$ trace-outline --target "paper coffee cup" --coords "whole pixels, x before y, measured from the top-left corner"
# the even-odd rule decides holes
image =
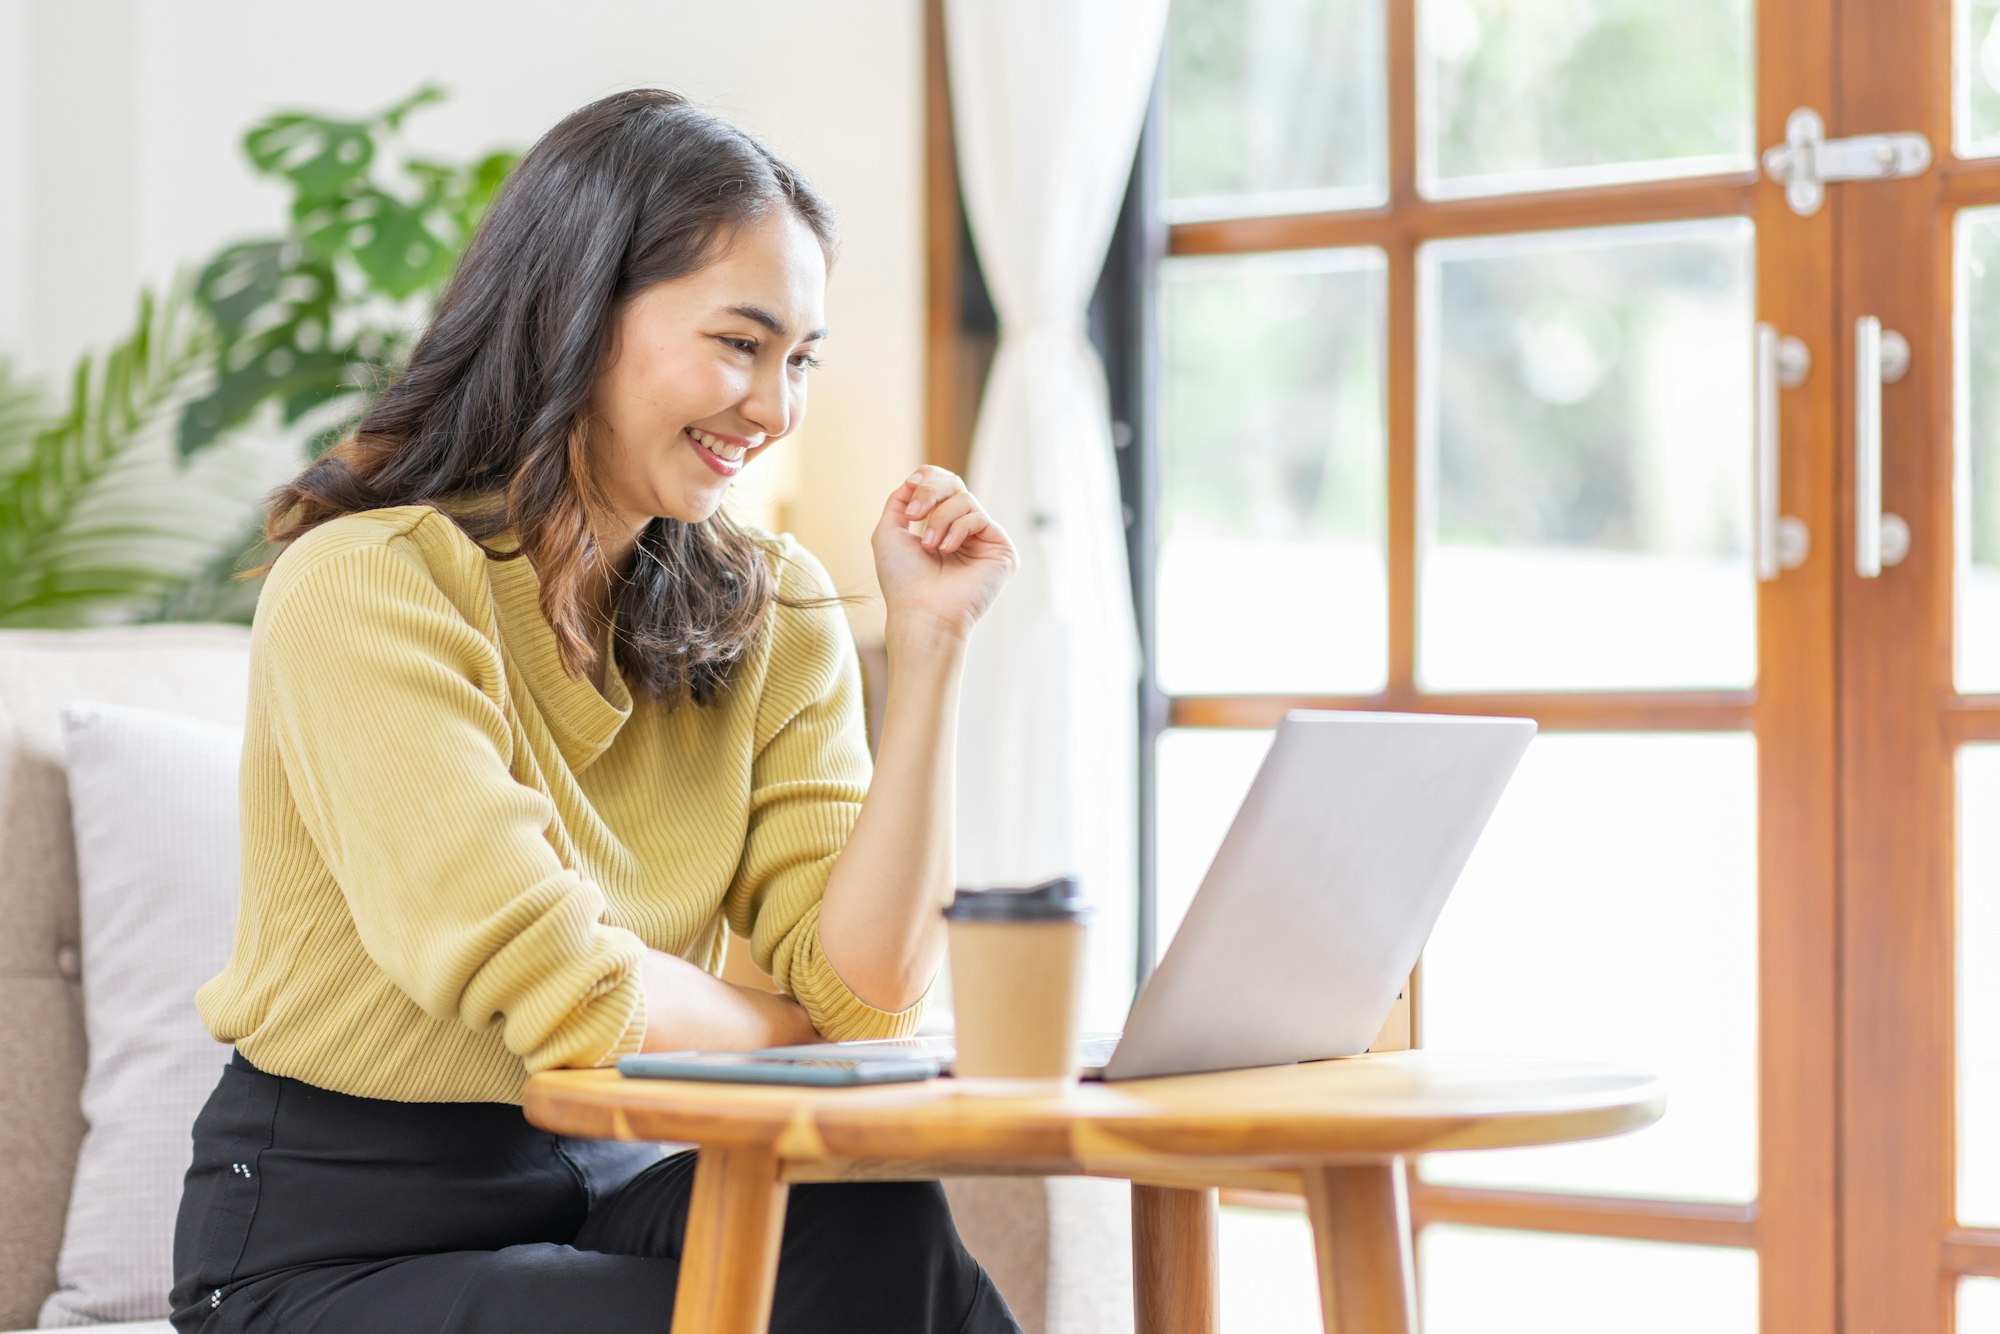
[[[1092,909],[1078,897],[1076,877],[1066,876],[1024,888],[960,889],[945,910],[956,1030],[952,1077],[962,1091],[1020,1094],[1060,1091],[1078,1079],[1076,1056],[1087,925]]]

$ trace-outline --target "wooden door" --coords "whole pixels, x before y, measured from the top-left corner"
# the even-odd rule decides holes
[[[1842,891],[1840,1288],[1845,1329],[2000,1331],[2000,991],[2000,864],[1993,837],[2000,824],[2000,676],[1995,473],[2000,317],[1994,238],[2000,223],[2000,40],[1989,0],[1940,0],[1928,4],[1848,3],[1838,7],[1836,102],[1828,124],[1832,134],[1921,133],[1935,161],[1917,177],[1833,187],[1841,385],[1836,416],[1843,513],[1864,520],[1871,512],[1855,435],[1868,424],[1856,322],[1873,317],[1908,348],[1907,369],[1880,387],[1882,513],[1894,516],[1883,568],[1872,577],[1856,567],[1862,535],[1852,520],[1844,527],[1838,576]],[[1908,555],[1895,561],[1894,520],[1909,532]]]

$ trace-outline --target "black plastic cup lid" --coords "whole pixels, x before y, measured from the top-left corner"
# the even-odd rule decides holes
[[[947,919],[961,921],[1004,922],[1087,922],[1095,910],[1081,899],[1076,876],[1060,876],[1032,886],[1017,888],[959,888],[951,905],[941,911]]]

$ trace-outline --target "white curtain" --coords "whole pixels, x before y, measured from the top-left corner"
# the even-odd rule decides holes
[[[975,430],[967,484],[1017,542],[1022,568],[978,629],[963,688],[958,810],[958,879],[964,885],[1023,883],[1072,872],[1094,905],[1085,1026],[1121,1026],[1133,978],[1136,912],[1136,692],[1140,663],[1103,366],[1086,333],[1086,313],[1123,196],[1160,51],[1168,0],[946,0],[946,43],[956,146],[970,228],[1000,323],[1000,340]]]

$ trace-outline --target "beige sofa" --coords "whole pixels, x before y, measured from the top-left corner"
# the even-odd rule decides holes
[[[0,1271],[0,1331],[30,1328],[53,1287],[77,1153],[85,1128],[78,1105],[86,1058],[77,885],[58,710],[73,700],[92,700],[239,724],[244,712],[249,632],[227,625],[166,625],[66,631],[0,631],[0,961]],[[1128,1195],[1123,1183],[1075,1179],[1039,1180],[972,1179],[947,1182],[961,1232],[1009,1299],[1028,1334],[1109,1334],[1131,1327]],[[99,1328],[171,1334],[161,1320]]]

